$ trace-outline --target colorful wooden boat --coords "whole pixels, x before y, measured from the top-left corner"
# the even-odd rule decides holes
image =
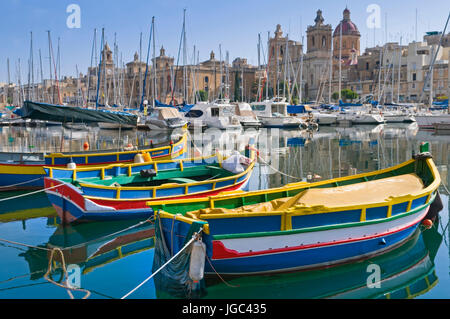
[[[188,159],[130,164],[120,164],[94,169],[84,168],[70,169],[50,167],[44,167],[48,175],[44,180],[47,195],[50,201],[55,208],[63,223],[69,223],[78,220],[107,220],[150,217],[154,213],[145,203],[150,200],[156,200],[160,201],[181,198],[196,198],[214,195],[228,191],[235,191],[245,187],[251,175],[256,159],[255,149],[247,148],[243,159],[247,161],[240,172],[234,172],[224,168],[232,156],[222,158],[219,153],[211,156]]]
[[[204,291],[196,293],[206,295],[212,299],[244,299],[251,295],[253,299],[358,299],[411,298],[425,293],[434,287],[438,281],[435,271],[434,257],[440,242],[435,243],[437,247],[428,248],[429,242],[425,236],[431,232],[433,237],[440,236],[435,226],[428,230],[422,231],[418,229],[401,245],[385,253],[378,255],[363,262],[356,262],[327,268],[285,273],[274,276],[261,275],[257,276],[243,276],[227,278],[226,284],[218,279],[207,280]],[[179,298],[188,298],[192,293],[172,276],[161,271],[154,278],[155,285],[158,299]],[[381,270],[379,278],[379,288],[373,280],[369,280],[368,286],[368,277],[374,274],[374,265],[379,266]],[[159,269],[163,264],[153,264],[152,269]],[[230,285],[238,287],[240,289],[230,289]],[[261,289],[261,287],[271,287],[271,289]],[[154,263],[158,260],[155,253]]]
[[[145,149],[125,151],[90,151],[79,153],[54,153],[47,155],[33,156],[25,154],[15,154],[11,160],[4,160],[0,161],[0,191],[24,189],[36,189],[41,188],[45,185],[43,180],[45,175],[44,166],[61,167],[66,167],[68,163],[73,162],[78,166],[99,167],[116,163],[128,163],[132,162],[137,154],[144,153],[148,153],[153,160],[162,160],[183,158],[187,147],[187,134],[185,133],[177,142]]]
[[[161,238],[175,255],[195,233],[202,227],[202,239],[206,246],[206,255],[211,262],[205,262],[205,272],[235,275],[268,273],[329,266],[333,264],[342,263],[377,254],[393,248],[405,241],[415,230],[428,213],[437,195],[437,189],[440,183],[440,176],[427,149],[429,144],[423,144],[420,153],[410,160],[393,167],[372,172],[312,183],[291,184],[280,188],[236,194],[228,194],[193,200],[180,200],[160,202],[149,201],[148,205],[158,212],[156,230],[161,229]]]

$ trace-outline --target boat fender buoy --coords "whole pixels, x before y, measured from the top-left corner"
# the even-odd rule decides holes
[[[134,158],[134,163],[142,163],[146,162],[144,160],[144,158],[142,154],[136,154]]]
[[[76,163],[75,163],[71,161],[72,162],[67,163],[67,168],[70,169],[76,169]]]
[[[85,151],[89,150],[90,146],[88,142],[86,141],[85,143],[84,141],[83,148]]]
[[[189,271],[189,275],[191,279],[195,282],[197,282],[203,279],[206,253],[206,248],[205,244],[201,241],[195,241],[193,244],[191,254]]]
[[[433,222],[429,219],[424,219],[421,224],[427,229],[429,229],[433,226]]]
[[[147,152],[143,152],[145,153],[142,153],[144,161],[145,162],[152,162],[152,159],[149,153]]]

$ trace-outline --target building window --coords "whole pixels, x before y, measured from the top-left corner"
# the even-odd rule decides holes
[[[412,80],[415,81],[416,81],[416,73],[413,73],[412,76]]]
[[[314,48],[315,44],[315,39],[313,35],[312,37],[312,45]]]
[[[205,76],[204,78],[204,82],[207,83],[209,82],[209,80],[208,76]]]
[[[366,70],[369,70],[369,62],[366,62]]]
[[[326,46],[326,38],[324,35],[322,38],[322,48],[325,48]]]

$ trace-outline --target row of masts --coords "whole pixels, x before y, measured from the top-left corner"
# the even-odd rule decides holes
[[[260,102],[265,85],[265,99],[269,98],[269,67],[272,58],[276,58],[276,83],[274,95],[282,96],[292,103],[295,94],[299,103],[303,103],[303,52],[301,53],[300,62],[296,70],[289,54],[289,37],[286,35],[285,52],[281,67],[278,55],[279,50],[276,51],[276,57],[272,57],[272,53],[269,49],[270,37],[269,31],[266,55],[264,53],[260,34],[258,34],[258,69],[262,71],[262,65],[266,66],[264,75],[258,79],[258,86],[257,97]],[[47,30],[48,36],[49,74],[51,93],[42,88],[40,92],[35,80],[35,67],[33,41],[33,33],[30,31],[30,56],[28,62],[28,82],[26,94],[22,83],[20,58],[16,66],[16,74],[19,90],[15,103],[20,104],[25,100],[47,101],[53,104],[63,104],[59,83],[61,82],[61,66],[60,37],[58,41],[56,60],[54,53],[50,32]],[[125,102],[125,69],[121,52],[119,60],[119,52],[116,35],[114,33],[114,65],[119,67],[115,67],[108,82],[106,74],[106,68],[102,68],[102,50],[100,54],[100,64],[97,60],[97,31],[95,28],[91,53],[91,71],[94,63],[97,75],[97,83],[94,88],[97,92],[95,106],[98,107],[102,96],[104,105],[109,105],[110,89],[113,88],[112,99],[113,105],[125,106],[131,104],[134,90],[135,78],[133,78],[129,100]],[[182,93],[185,101],[194,103],[200,99],[195,76],[199,69],[198,53],[195,46],[192,55],[193,63],[187,66],[186,9],[183,14],[183,24],[175,71],[171,69],[171,104],[174,104],[180,55],[182,55]],[[384,66],[382,62],[387,52],[385,47],[379,50],[380,55],[379,60],[377,94],[373,86],[373,95],[378,102],[387,102],[387,80],[391,78],[390,102],[394,104],[395,72],[395,48],[393,52],[392,62]],[[154,67],[156,60],[155,27],[153,16],[147,52],[146,69],[144,75],[139,64],[139,84],[141,92],[140,107],[142,108],[146,96],[152,96],[152,106],[155,106],[155,100],[160,98],[158,93],[156,67],[152,68],[153,72],[150,76],[152,92],[146,91],[150,51],[151,43],[153,48],[152,59]],[[222,59],[222,48],[219,44],[220,60],[220,85],[217,93],[215,80],[213,98],[230,98],[229,54],[226,50],[225,65]],[[326,73],[328,73],[328,103],[332,102],[333,62],[333,52],[330,47],[330,61],[328,67],[324,68],[320,80],[316,100],[317,104],[322,100],[326,79]],[[86,97],[81,89],[78,68],[75,64],[77,93],[75,104],[88,107],[92,101],[90,93],[92,83],[91,72],[88,72]],[[436,51],[432,48],[432,58],[419,102],[423,97],[425,88],[429,87],[429,105],[432,106],[432,90],[433,68],[448,22],[448,18]],[[342,81],[342,28],[340,28],[339,42],[338,83],[338,96],[341,101]],[[400,104],[402,41],[401,36],[397,54],[398,61],[396,102]],[[244,77],[242,69],[240,76],[236,78],[236,85],[240,92],[240,98],[244,99]],[[36,69],[42,84],[44,79],[41,49],[39,49],[39,65]],[[10,62],[8,57],[7,61],[8,77],[8,83],[11,83],[10,68]],[[282,87],[280,91],[280,79],[279,74],[282,67],[284,68]],[[142,31],[139,46],[140,58],[142,55]],[[100,81],[103,74],[103,91],[100,97]],[[104,30],[103,28],[101,51],[104,47]],[[192,92],[188,90],[188,81],[192,82]],[[192,78],[188,79],[188,68],[190,66]],[[382,80],[382,69],[384,68],[384,79]],[[264,60],[261,65],[261,52]],[[216,74],[216,65],[213,70]]]

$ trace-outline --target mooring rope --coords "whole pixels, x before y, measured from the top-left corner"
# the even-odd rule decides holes
[[[91,242],[96,241],[113,236],[114,236],[139,226],[147,222],[153,223],[150,218],[133,225],[126,228],[110,234],[103,236],[99,238],[88,241],[81,244],[71,246],[62,248],[56,247],[52,248],[52,249],[38,246],[35,246],[27,244],[1,238],[0,237],[0,241],[19,246],[23,246],[31,248],[39,249],[47,251],[51,251],[58,248],[63,251],[73,249],[83,245],[85,245]],[[37,271],[22,275],[12,277],[8,279],[0,281],[0,284],[11,281],[31,275],[38,273],[42,273],[46,270]],[[9,246],[12,247],[14,246]]]
[[[71,299],[75,299],[72,293],[71,294],[71,290],[76,291],[81,291],[86,293],[86,295],[81,299],[86,299],[90,296],[91,292],[89,290],[81,288],[72,287],[68,282],[68,275],[65,262],[64,255],[61,249],[59,248],[54,248],[51,250],[51,254],[49,259],[47,272],[44,274],[44,278],[51,283],[55,285],[60,287],[65,288]],[[56,250],[59,254],[60,254],[63,272],[64,278],[65,276],[64,284],[61,284],[49,278],[50,273],[52,269],[52,265],[53,257]]]
[[[447,195],[450,195],[450,193],[447,187],[444,182],[441,181],[441,185],[443,186],[447,193]]]
[[[224,280],[222,276],[218,273],[212,264],[212,263],[205,251],[205,256],[209,264],[218,277],[220,278],[223,283],[229,287],[236,288],[240,286],[238,285],[233,285]],[[205,249],[204,246],[203,249]]]
[[[290,175],[287,174],[277,169],[272,166],[267,162],[259,155],[257,155],[258,159],[260,159],[264,164],[268,166],[275,171],[283,175],[293,179],[302,180],[302,178],[301,177],[297,177]]]
[[[121,300],[126,298],[133,293],[148,281],[152,278],[160,271],[165,267],[188,247],[192,242],[198,238],[198,236],[202,230],[202,228],[200,228],[198,232],[194,234],[190,240],[171,258],[157,270],[154,272],[142,282],[137,286],[129,292],[122,297],[121,296]]]
[[[0,202],[14,199],[24,197],[38,193],[55,188],[62,186],[63,186],[63,184],[59,184],[59,185],[52,186],[47,188],[45,188],[35,191],[24,194],[14,196],[6,198],[4,198],[0,199]]]
[[[0,185],[0,189],[5,188],[7,188],[17,186],[27,184],[32,182],[37,181],[43,178],[42,175],[41,177],[34,179],[19,183],[9,185],[1,186]]]
[[[61,249],[56,247],[51,249],[43,247],[35,246],[23,243],[21,243],[5,239],[0,238],[0,242],[1,241],[16,245],[23,246],[31,248],[39,249],[51,252],[46,273],[44,274],[44,278],[51,283],[55,285],[66,289],[71,299],[75,299],[74,298],[70,290],[79,291],[85,292],[87,294],[82,298],[84,299],[88,298],[91,294],[89,290],[81,288],[72,287],[67,283],[68,277],[65,261],[63,253]],[[62,267],[65,278],[64,284],[60,284],[49,278],[49,276],[53,268],[52,265],[53,258],[55,251],[59,252],[61,259]],[[9,279],[1,282],[7,282],[19,278],[26,276],[24,275],[21,276],[13,277]]]
[[[66,289],[71,299],[75,299],[70,291],[70,290],[79,291],[85,292],[87,294],[82,298],[84,299],[88,298],[91,294],[89,290],[81,288],[72,287],[67,283],[68,279],[68,275],[67,271],[64,257],[63,253],[61,249],[56,247],[51,249],[43,247],[35,246],[27,244],[4,239],[0,238],[0,241],[6,242],[8,243],[31,248],[39,249],[51,252],[48,264],[47,270],[43,277],[49,282],[55,285]],[[61,257],[61,261],[63,272],[65,278],[64,284],[60,284],[49,278],[49,276],[53,268],[52,265],[53,258],[55,251],[59,252]],[[20,276],[17,276],[1,282],[5,282],[26,276],[24,275]],[[38,271],[41,272],[43,271]]]

